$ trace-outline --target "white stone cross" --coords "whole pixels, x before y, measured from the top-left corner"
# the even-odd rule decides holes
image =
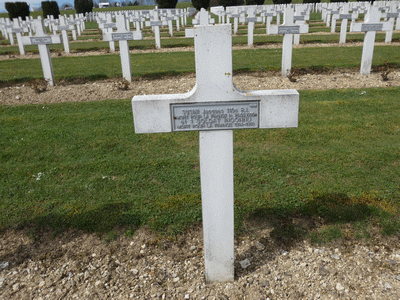
[[[256,17],[256,13],[254,8],[253,7],[249,7],[247,10],[247,17],[243,17],[238,20],[243,23],[247,22],[248,24],[248,46],[253,46],[253,40],[254,32],[255,22],[262,22],[262,17]]]
[[[274,13],[271,6],[267,6],[265,11],[262,12],[261,15],[264,18],[266,18],[266,34],[269,35],[270,33],[270,28],[271,24],[274,14]]]
[[[6,26],[5,24],[7,34],[6,38],[9,39],[11,45],[14,45],[15,43],[14,36],[12,31],[13,25],[10,19],[8,17],[6,20]]]
[[[233,8],[235,9],[227,14],[228,20],[230,19],[228,18],[233,18],[233,33],[236,35],[238,32],[238,24],[240,16],[236,7]]]
[[[129,16],[129,21],[134,23],[135,24],[135,28],[138,32],[141,28],[141,22],[142,24],[145,20],[146,19],[142,17],[138,14],[136,15],[137,14]]]
[[[396,19],[395,30],[400,30],[400,14],[399,15]],[[400,13],[400,10],[399,8],[397,8],[397,12]]]
[[[297,6],[297,10],[296,10],[293,18],[294,20],[295,25],[304,25],[309,18],[309,16],[304,13],[306,13],[301,7]],[[293,43],[294,45],[298,45],[300,42],[300,34],[294,34],[293,39]]]
[[[126,28],[126,23],[124,15],[116,15],[116,21],[117,31],[113,32],[103,33],[103,40],[108,41],[118,41],[119,45],[123,78],[130,82],[132,81],[131,68],[131,64],[129,50],[128,40],[139,40],[143,39],[142,31],[131,31]]]
[[[195,25],[200,25],[215,24],[215,20],[212,18],[211,17],[207,10],[206,10],[203,8],[201,8],[200,12],[197,13],[195,17],[195,18],[192,19],[192,24]]]
[[[13,21],[13,27],[11,28],[11,32],[16,34],[17,41],[19,49],[20,55],[24,56],[26,54],[24,45],[22,41],[22,33],[24,32],[28,32],[28,29],[25,27],[21,26],[20,22],[18,18],[14,18]]]
[[[293,34],[308,33],[308,24],[295,25],[294,23],[293,8],[287,7],[285,11],[284,18],[284,23],[281,25],[270,25],[270,34],[284,34],[282,48],[282,77],[286,77],[290,73],[291,69],[292,59],[292,46]]]
[[[72,33],[72,38],[75,42],[77,39],[77,32],[76,27],[77,29],[76,22],[74,19],[74,16],[71,14],[69,17],[68,24],[72,25],[73,26]]]
[[[103,32],[103,37],[105,33],[111,33],[113,32],[113,28],[116,28],[116,24],[114,23],[112,19],[112,15],[109,13],[107,13],[106,16],[106,22],[104,23],[102,22],[99,27],[101,28]],[[115,42],[112,40],[109,41],[110,50],[111,52],[115,52]]]
[[[183,131],[199,131],[200,167],[205,265],[206,282],[218,282],[233,281],[234,277],[234,196],[233,173],[233,129],[250,128],[279,128],[298,127],[299,93],[295,90],[248,91],[244,92],[236,89],[232,80],[232,35],[230,23],[221,25],[200,25],[195,27],[195,46],[196,84],[193,90],[184,94],[156,95],[135,96],[132,100],[135,133],[153,133]]]
[[[331,26],[331,33],[334,33],[336,29],[336,24],[337,16],[338,16],[340,12],[338,7],[335,2],[334,5],[330,8],[332,8],[329,12],[327,17],[328,19],[327,23],[327,27]],[[330,20],[332,21],[330,25],[329,24]]]
[[[55,84],[53,69],[51,59],[50,57],[49,44],[59,44],[62,42],[61,35],[49,35],[45,33],[45,29],[44,25],[43,20],[38,18],[34,20],[35,34],[33,37],[25,36],[22,37],[22,41],[24,45],[38,45],[40,57],[44,78],[48,83],[48,85],[52,86],[56,85]]]
[[[192,19],[192,24],[205,25],[210,25],[215,23],[214,19],[211,19],[209,13],[203,8],[201,8],[200,12],[196,15],[196,19]],[[185,29],[185,37],[188,38],[194,38],[195,31],[194,28],[187,28],[189,29]]]
[[[395,21],[395,19],[399,18],[400,14],[398,11],[397,13],[397,3],[395,2],[393,2],[390,7],[390,11],[386,13],[383,14],[384,17],[387,18],[389,23],[391,23],[391,29],[387,31],[386,32],[385,39],[385,43],[391,43],[392,41],[393,33],[393,29]]]
[[[373,56],[376,31],[387,31],[392,28],[392,24],[389,22],[380,22],[381,14],[376,6],[371,6],[370,10],[367,15],[366,22],[362,23],[357,23],[353,25],[353,31],[358,32],[365,32],[362,55],[360,73],[366,75],[370,74],[372,63]]]
[[[152,26],[154,34],[155,34],[155,41],[156,47],[157,49],[161,48],[160,28],[160,26],[167,24],[164,22],[159,20],[159,14],[158,10],[153,10],[152,13],[152,17],[150,21],[146,21],[145,24],[147,26]]]
[[[348,24],[348,20],[351,19],[356,18],[356,14],[354,13],[349,14],[349,8],[348,4],[344,4],[342,8],[341,9],[339,14],[334,16],[336,18],[341,20],[341,26],[340,31],[339,44],[343,44],[346,42],[347,28]]]
[[[173,20],[177,19],[173,16],[172,17],[172,13],[170,9],[169,8],[166,12],[166,14],[163,14],[163,16],[161,18],[162,21],[166,22],[168,26],[169,32],[170,37],[173,37]]]
[[[75,29],[74,25],[72,25],[68,24],[68,23],[64,16],[60,15],[59,18],[59,25],[57,26],[55,26],[55,30],[61,31],[62,38],[64,47],[64,51],[67,53],[70,53],[70,48],[68,35],[68,31],[71,30],[71,31]]]

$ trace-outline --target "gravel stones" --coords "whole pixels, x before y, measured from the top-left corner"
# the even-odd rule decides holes
[[[37,93],[30,87],[24,84],[0,88],[0,105],[42,104],[51,103],[97,101],[109,99],[130,99],[134,96],[139,95],[185,93],[191,90],[195,85],[196,80],[194,74],[173,77],[167,77],[155,80],[140,78],[130,84],[128,90],[120,90],[114,86],[121,80],[119,79],[110,79],[88,83],[63,85],[63,83],[59,83],[55,86],[48,86],[45,92]],[[234,85],[241,90],[262,90],[285,89],[310,90],[335,89],[381,87],[400,86],[400,71],[396,70],[392,70],[389,76],[390,81],[382,81],[380,73],[372,73],[368,76],[360,75],[358,70],[345,70],[343,71],[334,71],[329,74],[311,74],[299,75],[296,82],[290,82],[288,78],[283,78],[276,72],[257,72],[235,75],[233,78]],[[367,92],[362,90],[361,95]]]
[[[21,231],[6,232],[0,238],[0,257],[10,263],[8,267],[0,271],[0,299],[120,299],[323,299],[337,299],[343,297],[347,299],[400,299],[400,281],[399,264],[391,264],[389,260],[396,260],[400,255],[398,240],[387,244],[375,239],[376,243],[343,243],[338,246],[317,247],[305,241],[298,241],[290,247],[282,248],[277,241],[269,236],[269,232],[257,226],[250,236],[240,236],[235,239],[235,282],[206,284],[204,278],[204,266],[202,233],[201,228],[190,231],[173,242],[162,239],[145,229],[139,229],[135,235],[129,238],[122,235],[114,241],[106,242],[95,234],[68,232],[55,237],[43,235],[40,240],[33,240]],[[18,257],[18,249],[24,247],[24,257]],[[266,247],[261,251],[257,247],[257,241]],[[52,259],[48,253],[60,253]],[[193,246],[197,246],[195,251],[189,250]],[[140,250],[146,250],[146,254],[141,254]],[[336,260],[335,254],[341,258]]]
[[[243,260],[239,262],[243,270],[244,269],[245,269],[250,266],[250,262],[249,259],[244,259],[246,260]]]

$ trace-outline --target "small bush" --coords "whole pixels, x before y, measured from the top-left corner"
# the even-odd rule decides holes
[[[82,13],[84,14],[88,12],[92,12],[93,6],[93,0],[74,0],[74,4],[75,8],[77,14]]]
[[[158,8],[163,9],[171,8],[174,9],[176,7],[178,0],[156,0],[156,2],[158,6]]]
[[[5,2],[5,8],[7,11],[11,20],[15,18],[21,17],[24,20],[26,20],[30,13],[28,4],[25,2],[14,2],[16,3],[9,2]]]
[[[197,10],[201,10],[201,8],[203,8],[207,10],[209,8],[210,4],[210,0],[192,0],[192,4]]]
[[[338,2],[348,2],[348,0],[330,0],[331,3]]]
[[[43,1],[42,0],[41,5],[43,12],[43,17],[46,18],[51,15],[56,19],[58,19],[60,14],[60,12],[58,4],[56,1]]]
[[[321,0],[303,0],[303,3],[307,4],[310,3],[321,3]]]
[[[247,0],[245,1],[246,5],[264,5],[265,0]]]
[[[218,1],[220,6],[225,6],[223,7],[232,6],[236,6],[238,5],[238,1],[236,0],[220,0]]]
[[[291,0],[273,0],[273,3],[276,4],[289,4],[293,1]]]

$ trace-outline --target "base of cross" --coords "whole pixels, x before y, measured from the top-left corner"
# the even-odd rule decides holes
[[[193,90],[185,94],[136,96],[132,99],[135,133],[150,133],[184,131],[199,131],[201,188],[206,282],[234,281],[234,200],[233,167],[233,130],[259,128],[281,128],[298,127],[299,95],[296,90],[241,91],[235,88],[232,79],[232,35],[230,23],[221,25],[202,25],[194,28],[196,72],[196,85]]]

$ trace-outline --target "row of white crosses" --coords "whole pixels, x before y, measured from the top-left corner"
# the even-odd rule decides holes
[[[76,33],[76,24],[80,24],[77,28],[85,28],[82,24],[81,17],[77,17],[75,20],[72,14],[68,19],[64,16],[60,15],[58,19],[54,19],[51,15],[50,19],[43,19],[43,24],[47,23],[48,27],[56,34],[56,31],[61,31],[63,40],[64,49],[66,53],[70,52],[69,42],[68,35],[68,31],[72,31],[72,36],[74,40],[77,40]],[[30,18],[26,21],[22,21],[19,19],[14,19],[12,22],[8,19],[5,20],[5,25],[7,36],[10,40],[10,44],[13,45],[14,43],[14,34],[16,35],[20,54],[22,56],[26,54],[24,45],[22,42],[22,34],[27,33],[32,37],[32,30],[35,26],[33,25],[34,19]]]
[[[298,127],[299,93],[295,90],[250,91],[244,92],[236,89],[232,80],[232,33],[230,24],[204,25],[195,26],[194,31],[196,74],[196,84],[193,90],[184,94],[135,96],[132,100],[135,133],[154,133],[188,131],[199,131],[199,147],[203,228],[206,282],[234,281],[234,192],[233,159],[233,130],[247,128],[279,128]]]
[[[116,26],[113,20],[117,15],[121,14],[125,15],[128,29],[130,27],[129,23],[132,22],[137,31],[141,29],[145,26],[150,26],[155,36],[155,45],[157,49],[162,47],[161,46],[160,26],[168,26],[169,30],[169,35],[173,38],[173,21],[175,21],[177,31],[180,31],[180,25],[185,26],[187,22],[187,16],[193,12],[189,9],[167,9],[161,10],[155,9],[153,10],[148,10],[122,11],[117,13],[113,12],[97,13],[95,17],[100,29],[105,33],[110,33]],[[115,44],[110,40],[110,51],[115,52]]]
[[[226,22],[230,24],[230,18],[234,19],[233,33],[237,35],[238,27],[238,21],[242,23],[248,23],[248,46],[252,46],[253,44],[254,27],[257,22],[262,22],[266,24],[266,35],[272,34],[270,30],[271,22],[273,17],[277,16],[277,25],[280,25],[280,15],[284,13],[286,6],[284,5],[263,5],[261,6],[249,6],[227,7],[225,13],[222,8],[212,8],[211,10],[220,17],[220,22],[224,23],[226,18]],[[303,4],[301,5],[291,5],[296,9],[295,11],[294,20],[296,25],[304,25],[309,18],[311,10],[310,5]],[[293,40],[294,44],[299,44],[300,35],[296,33]]]
[[[366,21],[366,17],[371,7],[370,2],[359,3],[361,2],[353,2],[351,3],[334,3],[332,4],[324,3],[319,6],[319,9],[322,13],[322,17],[326,22],[327,26],[329,26],[330,16],[332,20],[331,25],[331,32],[335,32],[336,20],[341,19],[342,20],[339,43],[345,43],[347,27],[347,20],[351,19],[350,28],[349,32],[354,32],[353,27],[360,13],[364,13],[364,21]],[[382,13],[381,16],[391,22],[392,26],[390,30],[386,31],[385,42],[390,43],[392,39],[393,27],[400,31],[400,16],[398,7],[400,6],[400,1],[379,2],[375,2],[373,6],[378,7],[378,10]],[[394,24],[396,18],[396,26]]]

